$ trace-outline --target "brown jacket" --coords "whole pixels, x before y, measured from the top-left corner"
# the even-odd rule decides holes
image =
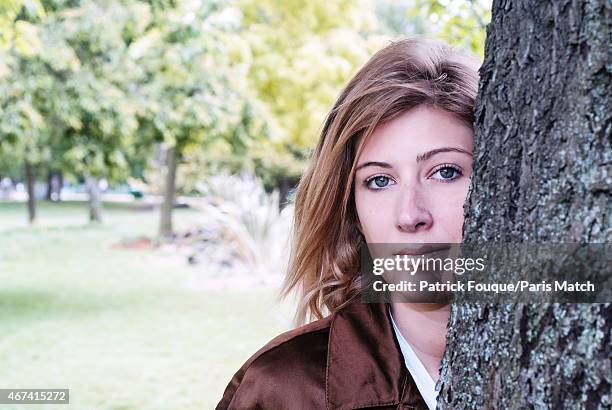
[[[262,409],[266,410],[297,409],[325,409],[330,410],[353,409],[404,409],[427,410],[427,407],[406,367],[400,348],[396,340],[386,304],[367,304],[357,301],[327,317],[282,334],[271,341],[251,357],[238,371],[229,383],[216,409]]]

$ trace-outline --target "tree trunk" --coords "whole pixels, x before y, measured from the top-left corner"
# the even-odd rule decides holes
[[[294,189],[297,185],[300,180],[293,177],[286,177],[282,178],[278,184],[277,188],[279,191],[279,209],[281,210],[285,208],[290,202],[294,200],[292,197],[290,201],[289,195],[292,189]]]
[[[282,178],[278,186],[279,192],[279,210],[282,210],[287,205],[288,201],[288,196],[289,192],[292,187],[290,183],[290,179],[287,177],[283,178]]]
[[[98,179],[93,177],[87,171],[84,174],[87,192],[88,192],[89,199],[88,203],[89,207],[89,221],[97,223],[102,222],[102,207],[99,188]]]
[[[47,188],[45,198],[48,202],[52,200],[53,186],[53,171],[49,169],[47,176]]]
[[[173,147],[166,149],[165,158],[164,175],[163,201],[161,206],[161,210],[159,230],[159,235],[162,237],[171,237],[173,234],[173,230],[172,215],[174,206],[176,185],[177,157],[176,147]]]
[[[611,118],[607,100],[610,90],[610,73],[607,69],[610,10],[608,0],[588,0],[584,1],[494,0],[492,22],[489,26],[476,113],[474,170],[466,206],[464,241],[474,243],[497,242],[516,243],[609,242],[612,234],[610,210]],[[555,304],[452,305],[446,351],[442,362],[439,408],[568,409],[596,409],[611,408],[610,330],[612,311],[610,304]]]
[[[61,171],[53,170],[49,170],[47,178],[47,184],[46,199],[49,201],[61,201],[61,190],[63,186],[63,177]]]
[[[36,209],[35,186],[34,188],[35,180],[35,173],[33,165],[29,161],[25,161],[24,168],[25,178],[26,182],[26,186],[28,197],[27,203],[29,224],[35,224],[36,220]]]
[[[62,200],[61,193],[62,195],[63,184],[64,182],[63,175],[62,171],[58,171],[58,178],[57,183],[58,181],[57,192],[57,196],[55,200],[58,202],[61,202]]]

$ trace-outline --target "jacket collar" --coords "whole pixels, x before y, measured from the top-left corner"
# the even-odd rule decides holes
[[[419,408],[427,408],[413,380],[409,375],[389,317],[388,305],[383,303],[363,303],[357,300],[337,312],[331,321],[326,374],[326,392],[327,408],[331,410],[350,409],[378,406],[396,405],[401,402]]]

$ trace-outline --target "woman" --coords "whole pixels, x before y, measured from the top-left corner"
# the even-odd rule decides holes
[[[440,43],[421,39],[408,39],[394,42],[374,55],[347,85],[327,118],[310,165],[299,184],[296,197],[293,239],[285,292],[297,291],[301,297],[297,318],[300,322],[314,321],[278,336],[252,356],[232,378],[217,409],[274,409],[435,408],[434,388],[445,343],[449,307],[445,305],[408,303],[366,304],[360,301],[359,247],[365,243],[459,243],[462,237],[463,209],[471,174],[473,109],[477,88],[477,63]]]

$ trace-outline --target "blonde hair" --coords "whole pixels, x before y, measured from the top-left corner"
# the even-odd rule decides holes
[[[459,53],[443,43],[432,40],[414,38],[396,41],[379,51],[361,68],[344,89],[327,117],[309,165],[298,184],[289,264],[282,295],[296,291],[300,297],[295,321],[301,323],[320,318],[341,308],[359,296],[360,291],[359,268],[360,263],[359,248],[365,241],[357,227],[357,216],[353,195],[353,182],[355,170],[355,161],[369,137],[378,125],[422,104],[432,105],[453,114],[472,128],[474,120],[474,102],[478,86],[477,60]]]

